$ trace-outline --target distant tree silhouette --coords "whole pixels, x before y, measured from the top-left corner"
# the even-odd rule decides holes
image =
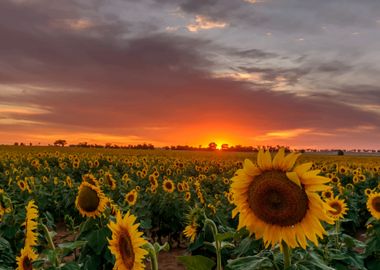
[[[217,144],[214,142],[210,142],[209,145],[209,147],[207,147],[211,150],[216,150],[217,148]]]
[[[58,139],[60,140],[56,140],[54,143],[54,146],[59,146],[64,147],[67,143],[67,141],[66,140]]]

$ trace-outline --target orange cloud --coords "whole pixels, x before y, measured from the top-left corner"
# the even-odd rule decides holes
[[[200,30],[207,30],[217,28],[224,28],[228,25],[226,22],[218,21],[213,21],[205,17],[200,15],[196,15],[195,20],[195,22],[188,25],[187,26],[188,31],[193,32],[197,32]]]

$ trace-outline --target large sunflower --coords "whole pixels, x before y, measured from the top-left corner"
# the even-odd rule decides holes
[[[87,182],[83,181],[79,187],[75,203],[78,210],[82,216],[90,217],[94,217],[99,216],[105,210],[106,206],[108,200],[99,187],[92,185]]]
[[[347,205],[344,200],[345,199],[339,199],[337,195],[336,197],[332,197],[326,200],[327,205],[331,207],[330,211],[329,209],[327,214],[335,220],[341,219],[347,213],[348,207],[347,209]]]
[[[368,197],[367,204],[367,208],[371,214],[371,215],[377,219],[380,219],[380,193],[378,192],[372,192]]]
[[[330,182],[329,178],[318,176],[319,170],[310,170],[312,163],[308,163],[297,166],[292,170],[297,159],[300,154],[292,153],[286,156],[284,149],[280,149],[272,161],[269,151],[264,152],[261,148],[258,155],[256,167],[249,159],[245,160],[243,169],[239,169],[232,179],[231,190],[234,195],[234,203],[236,207],[233,211],[233,216],[240,212],[238,228],[247,227],[250,233],[254,233],[256,238],[263,238],[266,247],[284,242],[291,248],[299,246],[305,249],[308,239],[317,245],[318,241],[317,236],[321,238],[326,233],[320,221],[334,222],[327,214],[327,207],[316,192],[324,191],[330,188],[325,183]]]
[[[109,242],[109,249],[116,259],[114,267],[115,270],[136,270],[145,269],[144,265],[142,261],[144,257],[148,252],[141,247],[148,242],[142,237],[143,233],[138,231],[139,224],[134,224],[136,220],[135,216],[128,213],[123,218],[119,211],[116,215],[116,223],[111,221],[108,226],[112,232],[112,239],[108,240]]]

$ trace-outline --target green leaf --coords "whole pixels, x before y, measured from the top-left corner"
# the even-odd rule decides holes
[[[233,260],[229,260],[226,269],[231,270],[254,270],[258,269],[265,270],[274,269],[274,267],[273,263],[270,259],[266,257],[252,256],[246,256],[248,257],[244,257]]]
[[[223,241],[222,243],[221,241],[221,249],[227,248],[231,248],[231,249],[235,248],[235,245],[231,243]]]
[[[215,262],[212,260],[206,257],[199,255],[195,255],[197,256],[181,256],[177,257],[177,260],[183,264],[184,264],[187,270],[211,270],[215,266]]]
[[[231,232],[219,233],[217,234],[216,239],[220,241],[224,241],[224,240],[233,238],[235,234],[234,232],[230,231]]]
[[[61,249],[62,249],[62,253],[65,254],[67,254],[73,252],[75,249],[80,248],[86,244],[88,242],[86,241],[76,241],[74,242],[62,243],[57,246]]]
[[[87,239],[88,243],[87,243],[96,254],[96,255],[100,255],[101,254],[103,249],[106,245],[108,243],[107,238],[108,237],[110,237],[110,230],[107,228],[101,228],[103,229],[96,230],[90,233],[87,237]]]
[[[61,266],[61,270],[79,270],[80,268],[78,264],[74,262],[70,262],[66,264],[62,267]]]

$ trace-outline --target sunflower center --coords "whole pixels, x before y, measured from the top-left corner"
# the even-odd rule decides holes
[[[166,188],[170,190],[172,188],[172,184],[169,182],[168,181],[165,185]]]
[[[376,197],[372,200],[372,205],[374,209],[378,212],[380,212],[380,197],[378,196]]]
[[[33,269],[32,266],[32,262],[29,258],[29,257],[26,256],[23,261],[23,269],[27,270],[31,270]]]
[[[333,210],[329,210],[329,212],[333,215],[337,215],[341,213],[342,209],[341,203],[340,205],[338,202],[333,202],[330,204],[330,208],[331,207],[335,209],[335,211]]]
[[[127,199],[129,202],[133,202],[134,200],[134,195],[133,194],[129,194],[127,198]]]
[[[120,250],[120,254],[123,262],[126,267],[126,269],[130,270],[133,269],[135,258],[135,254],[133,248],[132,242],[129,235],[126,233],[125,233],[120,236],[119,244]]]
[[[249,187],[248,202],[251,209],[257,217],[270,224],[282,226],[291,226],[301,221],[305,216],[308,209],[308,198],[304,189],[288,179],[285,173],[280,171],[267,171],[256,177]]]
[[[98,207],[100,202],[100,199],[96,191],[90,188],[91,187],[84,186],[81,190],[79,194],[78,203],[79,205],[83,210],[87,212],[91,212],[95,211]]]

